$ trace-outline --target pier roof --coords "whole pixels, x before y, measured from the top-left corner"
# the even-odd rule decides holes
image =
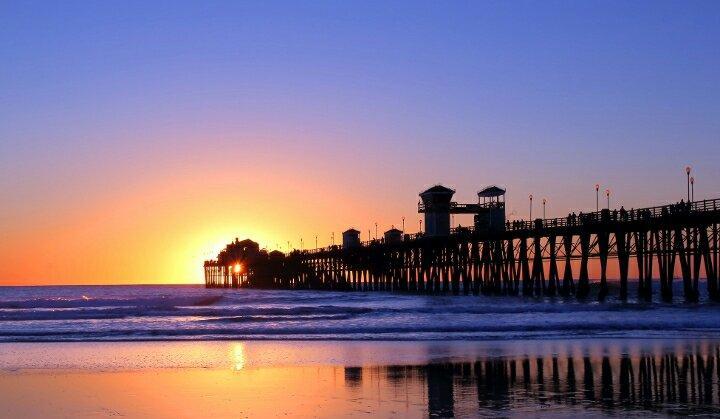
[[[495,197],[504,195],[506,192],[506,190],[495,185],[493,185],[485,188],[479,191],[478,194],[479,197]]]
[[[449,193],[454,194],[455,190],[446,187],[440,184],[438,184],[420,193],[420,195],[426,194],[441,193]]]

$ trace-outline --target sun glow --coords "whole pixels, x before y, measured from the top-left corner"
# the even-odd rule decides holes
[[[233,266],[233,270],[236,274],[241,272],[242,270],[242,264],[238,263],[237,263]]]

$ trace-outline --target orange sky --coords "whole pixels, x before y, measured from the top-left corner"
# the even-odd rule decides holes
[[[236,165],[230,162],[210,164],[218,155],[211,153],[192,165],[162,160],[156,169],[144,173],[144,177],[128,177],[107,181],[105,189],[88,186],[84,180],[73,180],[67,191],[81,190],[76,197],[50,193],[46,198],[35,196],[13,208],[4,240],[0,244],[0,283],[9,285],[70,283],[85,284],[121,283],[202,283],[202,261],[214,257],[221,248],[235,237],[251,238],[265,247],[286,250],[289,239],[292,247],[299,247],[301,236],[306,247],[314,247],[316,233],[319,246],[329,245],[334,230],[339,242],[341,230],[352,224],[366,229],[377,219],[381,229],[401,223],[399,205],[405,206],[408,220],[417,229],[418,214],[414,214],[416,193],[412,189],[403,202],[370,203],[346,187],[354,183],[344,175],[335,178],[306,170],[303,177],[291,172],[301,169],[287,160],[286,172],[260,164]],[[387,217],[369,217],[382,211],[388,209]],[[376,191],[370,199],[377,199],[388,191]],[[287,159],[279,157],[278,164]]]
[[[380,234],[392,225],[400,227],[405,215],[407,232],[418,230],[417,192],[439,180],[458,189],[456,197],[459,202],[474,202],[477,189],[486,183],[476,179],[507,179],[509,219],[527,217],[527,192],[536,192],[543,179],[512,171],[512,167],[434,166],[426,150],[413,154],[389,153],[374,154],[375,144],[366,141],[367,149],[361,150],[344,142],[334,142],[331,136],[310,138],[296,132],[289,135],[294,141],[266,135],[259,143],[252,135],[211,133],[206,136],[182,137],[171,154],[160,148],[144,154],[129,153],[119,158],[108,153],[87,158],[63,157],[65,165],[47,161],[48,177],[36,178],[19,167],[11,187],[11,198],[0,219],[5,234],[0,244],[0,285],[159,283],[203,283],[202,260],[213,258],[224,245],[236,237],[253,239],[269,249],[287,250],[287,240],[297,249],[302,237],[306,248],[314,247],[315,234],[321,247],[330,244],[332,231],[339,243],[341,231],[351,226],[361,229],[364,241],[377,220]],[[541,186],[549,192],[548,217],[559,216],[576,209],[577,184],[570,178],[556,184]],[[633,196],[636,185],[629,181],[615,190],[627,207],[649,205],[653,196],[670,198],[682,188],[682,182],[673,190],[652,190]],[[588,210],[594,203],[594,192],[588,178],[589,187],[580,210]],[[227,143],[225,150],[197,147],[204,143]],[[455,217],[456,224],[470,225],[471,217]],[[536,202],[535,216],[542,210]],[[350,133],[344,138],[357,141]],[[391,142],[384,147],[393,150]]]

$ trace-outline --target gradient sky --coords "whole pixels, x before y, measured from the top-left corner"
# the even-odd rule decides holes
[[[613,204],[635,207],[673,202],[685,196],[684,166],[692,164],[696,178],[696,198],[720,197],[720,1],[409,2],[145,2],[4,2],[0,9],[0,284],[202,282],[202,262],[235,237],[249,237],[270,248],[299,245],[301,236],[307,246],[330,244],[330,234],[352,226],[364,231],[399,226],[404,215],[408,233],[418,229],[417,192],[439,181],[457,189],[458,201],[473,201],[479,187],[496,183],[507,187],[510,218],[528,217],[528,194],[549,199],[548,217],[595,208],[594,183],[611,188]]]

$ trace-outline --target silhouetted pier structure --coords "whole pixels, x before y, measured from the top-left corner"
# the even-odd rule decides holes
[[[617,262],[619,276],[618,298],[628,299],[631,270],[637,282],[637,299],[650,302],[656,281],[663,301],[672,301],[676,270],[680,271],[684,300],[695,303],[701,298],[700,279],[705,278],[709,300],[720,300],[718,287],[720,199],[707,200],[628,210],[621,209],[575,214],[563,218],[505,221],[504,190],[494,186],[480,191],[478,204],[461,204],[451,201],[454,190],[438,185],[422,193],[418,211],[425,214],[425,233],[400,235],[391,230],[381,239],[361,243],[358,230],[350,229],[343,234],[343,245],[288,253],[261,251],[257,244],[249,240],[232,242],[215,260],[205,262],[206,287],[239,287],[363,291],[386,291],[435,294],[554,296],[588,298],[596,286],[598,300],[604,300],[610,291],[608,284],[608,264],[611,259]],[[450,228],[450,216],[455,213],[475,214],[475,226]],[[591,284],[589,263],[599,264],[598,284]]]

